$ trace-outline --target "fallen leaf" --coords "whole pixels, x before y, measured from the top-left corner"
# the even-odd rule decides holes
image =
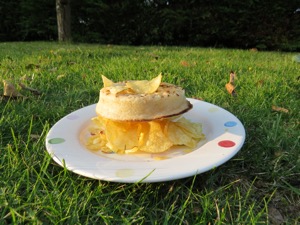
[[[41,95],[42,94],[41,91],[38,90],[27,86],[24,84],[20,82],[19,85],[20,85],[22,89],[27,90],[36,95]]]
[[[283,224],[284,220],[283,216],[282,215],[278,209],[277,209],[273,206],[269,206],[268,211],[268,216],[270,220],[271,224],[278,225]]]
[[[36,140],[40,138],[41,136],[37,134],[30,134],[30,138],[34,140]]]
[[[20,94],[13,84],[11,82],[4,80],[3,81],[4,87],[4,91],[3,96],[8,97],[25,97],[21,94]]]
[[[230,74],[230,79],[229,83],[230,83],[234,85],[234,83],[237,78],[237,76],[235,72],[233,71],[231,71]]]
[[[189,67],[191,65],[186,61],[182,61],[181,60],[180,65],[185,67]]]
[[[238,96],[237,95],[236,90],[235,92],[235,88],[232,84],[228,83],[225,85],[225,86],[229,94],[230,94],[234,97]]]
[[[230,78],[229,83],[226,84],[225,87],[229,94],[230,94],[235,97],[236,97],[237,94],[236,93],[235,89],[234,82],[236,78],[236,75],[233,70],[232,72],[231,70],[230,74]]]
[[[257,86],[263,86],[263,85],[265,81],[262,79],[257,82]]]
[[[57,78],[58,81],[60,79],[66,76],[63,74],[62,75],[58,75]]]
[[[225,86],[227,91],[228,91],[229,94],[232,94],[233,93],[235,89],[234,85],[230,84],[232,83],[227,83]]]
[[[274,106],[273,104],[272,109],[273,111],[280,112],[288,113],[289,112],[288,109],[282,108],[283,107]]]
[[[190,63],[188,62],[183,60],[183,61],[180,62],[181,66],[186,67],[195,66],[198,64],[195,62]]]

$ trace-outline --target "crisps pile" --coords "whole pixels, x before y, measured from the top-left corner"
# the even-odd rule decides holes
[[[111,102],[118,97],[111,99],[105,103],[99,103],[101,107],[106,104],[107,108],[104,107],[104,115],[99,113],[97,117],[93,118],[94,126],[90,128],[90,135],[86,143],[87,148],[95,151],[100,150],[108,153],[113,152],[122,154],[127,153],[134,153],[140,151],[150,153],[161,153],[173,146],[181,145],[194,148],[200,140],[205,138],[203,133],[201,124],[193,123],[183,117],[181,118],[168,118],[152,120],[116,120],[108,119],[106,114],[111,108]],[[128,96],[135,94],[150,95],[158,91],[163,76],[161,74],[150,80],[143,80],[129,81],[116,83],[102,75],[104,88],[109,87],[109,93],[115,96],[121,95]],[[189,106],[185,97],[179,99],[181,101],[172,102],[174,104],[180,104],[177,109],[184,106]],[[146,101],[138,102],[138,106],[143,105],[143,109],[147,109],[150,100]],[[171,94],[179,96],[183,93],[181,88],[180,93],[174,92]],[[121,107],[121,110],[117,107],[120,113],[129,110]],[[164,109],[158,106],[160,114]],[[136,113],[135,109],[132,113]],[[153,114],[157,113],[155,110]],[[163,96],[158,99],[162,99]]]
[[[166,151],[172,146],[181,145],[194,148],[201,139],[202,141],[205,137],[203,133],[201,124],[191,122],[183,117],[175,121],[168,119],[150,121],[140,122],[120,122],[107,119],[98,116],[92,119],[95,125],[95,126],[90,129],[91,136],[87,139],[86,147],[91,150],[100,150],[107,153],[113,152],[121,154],[128,153],[134,153],[140,151],[150,153],[160,153]]]

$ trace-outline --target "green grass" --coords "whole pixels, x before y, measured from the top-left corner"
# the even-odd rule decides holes
[[[296,224],[300,222],[300,158],[299,154],[300,64],[292,60],[295,54],[276,52],[259,52],[244,50],[172,47],[140,47],[45,43],[0,43],[0,72],[1,80],[10,80],[27,99],[0,99],[0,224],[259,224],[284,222],[288,224]],[[45,137],[51,126],[64,116],[77,109],[97,102],[99,90],[102,86],[101,74],[115,81],[133,79],[149,79],[161,73],[164,81],[174,83],[185,88],[188,97],[201,98],[208,102],[221,106],[236,115],[244,124],[247,135],[244,146],[234,158],[221,166],[205,173],[192,177],[168,182],[125,184],[95,180],[75,174],[57,165],[45,151]],[[225,88],[231,70],[235,71],[238,77],[236,83],[237,97],[233,98],[227,92]],[[17,84],[23,76],[23,83],[43,92],[38,96],[21,89]],[[272,105],[288,109],[288,113],[273,111]],[[0,94],[4,87],[0,84]]]

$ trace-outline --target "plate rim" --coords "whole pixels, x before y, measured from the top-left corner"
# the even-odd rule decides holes
[[[154,168],[148,172],[143,175],[138,177],[130,175],[130,171],[121,175],[113,177],[106,177],[105,174],[97,173],[91,171],[98,170],[97,165],[93,168],[79,168],[73,167],[69,160],[69,159],[62,158],[55,152],[54,147],[60,146],[49,142],[54,139],[55,135],[53,135],[57,130],[59,128],[60,124],[67,120],[69,122],[74,122],[79,118],[75,118],[78,113],[80,114],[84,111],[89,111],[90,114],[95,116],[97,112],[91,112],[92,109],[96,107],[96,104],[92,104],[81,108],[74,111],[66,115],[59,120],[51,127],[46,136],[45,142],[47,151],[55,162],[69,170],[77,174],[87,177],[100,180],[115,182],[128,183],[145,182],[149,183],[167,181],[180,179],[206,172],[227,162],[239,152],[245,142],[246,136],[245,128],[239,119],[233,114],[227,110],[221,107],[211,103],[204,101],[192,98],[186,98],[193,104],[193,108],[188,112],[184,114],[195,113],[198,107],[194,105],[201,104],[205,104],[207,109],[209,105],[217,111],[225,112],[227,116],[234,118],[235,122],[239,125],[239,132],[240,140],[236,144],[232,151],[224,157],[220,160],[216,162],[213,166],[208,166],[204,168],[200,167],[196,170],[192,168],[185,175],[181,172],[174,174],[177,172],[175,168],[173,175],[171,176],[163,175],[165,176],[152,176],[160,169]],[[173,161],[173,163],[184,160],[191,160],[194,162],[192,158],[193,154],[198,153],[196,152],[204,146],[201,146],[192,152],[181,156],[165,160],[161,160],[160,162],[165,162],[161,164],[169,165],[165,161]],[[94,116],[90,117],[87,116],[80,119],[81,122],[85,121],[87,122]],[[89,153],[89,155],[95,156],[95,154],[86,149],[84,150]],[[79,124],[76,126],[83,127],[83,123]],[[156,161],[155,165],[160,165],[161,163],[156,163],[159,161]],[[75,142],[80,145],[79,141],[77,139]],[[83,148],[83,146],[78,146],[78,148]],[[81,131],[77,131],[77,133]],[[210,143],[211,141],[207,142]],[[207,143],[203,144],[206,145]]]

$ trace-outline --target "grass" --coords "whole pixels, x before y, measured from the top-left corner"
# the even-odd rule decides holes
[[[293,61],[294,54],[277,52],[261,52],[245,50],[152,46],[144,47],[63,44],[39,42],[35,43],[0,43],[0,75],[2,79],[11,81],[26,98],[13,99],[1,98],[0,106],[0,224],[193,224],[296,224],[300,222],[300,174],[299,137],[300,83],[299,78],[300,64]],[[188,97],[200,98],[224,108],[236,115],[244,124],[247,135],[246,141],[240,152],[231,160],[219,167],[199,175],[179,180],[157,183],[122,184],[90,179],[73,173],[57,165],[45,151],[45,137],[51,126],[64,116],[77,109],[97,102],[99,90],[102,86],[101,73],[115,81],[133,79],[149,79],[161,73],[164,81],[174,83],[185,88]],[[237,98],[231,97],[225,88],[231,70],[235,71],[238,77],[236,82]],[[27,85],[41,91],[42,95],[35,95],[28,91],[22,90],[17,84],[20,80]],[[271,110],[272,106],[282,107],[289,112]],[[0,94],[4,87],[0,86]]]

